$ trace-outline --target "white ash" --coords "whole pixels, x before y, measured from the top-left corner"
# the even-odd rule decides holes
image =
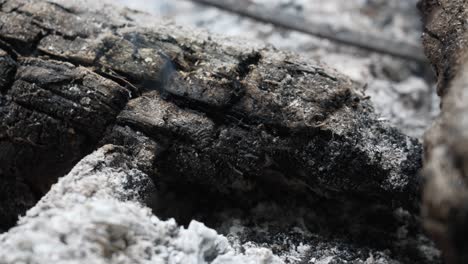
[[[330,240],[311,233],[305,228],[298,226],[283,229],[279,233],[274,223],[266,223],[263,225],[249,226],[241,219],[235,218],[224,223],[224,227],[220,228],[224,232],[226,232],[226,236],[237,254],[250,251],[248,250],[267,248],[272,249],[284,263],[298,264],[301,263],[313,263],[317,264],[332,263],[381,264],[398,264],[402,263],[392,258],[388,250],[380,251],[361,247],[350,244],[349,242],[337,240]],[[262,241],[253,241],[258,237]]]
[[[19,221],[18,225],[0,236],[0,263],[147,263],[281,263],[280,259],[272,254],[270,250],[263,248],[255,248],[242,253],[235,252],[229,244],[227,239],[211,229],[196,221],[192,221],[187,228],[179,227],[173,219],[162,221],[152,214],[151,210],[139,202],[143,197],[140,192],[144,188],[134,188],[139,184],[148,184],[147,176],[139,170],[131,168],[131,159],[108,144],[80,161],[69,174],[62,178],[54,185],[49,193]],[[126,189],[131,179],[132,189]]]

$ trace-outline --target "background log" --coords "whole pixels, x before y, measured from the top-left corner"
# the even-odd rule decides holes
[[[467,71],[468,62],[466,42],[467,38],[465,21],[468,17],[467,13],[468,7],[466,1],[422,1],[420,7],[424,15],[425,28],[423,39],[426,53],[433,65],[438,78],[438,93],[442,98],[441,107],[442,113],[426,136],[425,143],[426,149],[424,173],[427,182],[425,188],[423,213],[426,227],[444,250],[446,257],[447,263],[466,263],[468,259],[468,240],[466,234],[468,219],[468,189],[466,184],[468,157],[468,138],[466,117],[468,113],[467,86]]]

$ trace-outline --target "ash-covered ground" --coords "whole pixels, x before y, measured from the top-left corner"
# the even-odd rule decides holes
[[[248,39],[251,41],[266,42],[280,49],[292,51],[322,62],[342,73],[346,74],[361,85],[367,88],[367,92],[377,111],[386,120],[408,135],[420,138],[438,112],[439,103],[436,95],[430,67],[416,63],[343,45],[301,33],[282,29],[269,24],[260,23],[254,20],[223,11],[184,0],[156,0],[152,1],[138,0],[118,0],[119,3],[133,9],[149,12],[158,17],[171,20],[180,25],[205,29],[212,33]],[[381,37],[415,44],[420,43],[421,25],[420,17],[416,5],[418,0],[396,0],[392,1],[376,0],[355,0],[351,1],[333,0],[325,1],[317,0],[240,0],[239,4],[255,3],[319,24],[324,24],[336,29],[343,29],[366,33]]]

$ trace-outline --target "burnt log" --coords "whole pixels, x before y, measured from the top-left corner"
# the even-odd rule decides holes
[[[423,42],[425,51],[433,66],[438,78],[438,93],[441,97],[441,115],[426,135],[424,144],[426,149],[424,171],[426,181],[423,202],[423,213],[425,226],[430,232],[444,251],[447,263],[466,263],[468,259],[468,240],[466,236],[466,231],[468,227],[468,189],[467,185],[468,139],[466,117],[468,113],[467,86],[467,79],[468,62],[466,41],[467,37],[466,19],[468,18],[468,4],[464,1],[428,1],[420,2],[420,7],[424,15],[425,29],[424,27]]]
[[[0,201],[0,209],[11,207],[11,200],[27,202],[8,210],[1,210],[4,230],[13,225],[16,217],[46,193],[57,178],[64,175],[84,156],[108,143],[126,149],[138,169],[150,176],[158,190],[148,202],[158,216],[175,217],[182,223],[188,223],[199,210],[211,211],[226,207],[246,210],[261,201],[273,201],[285,207],[304,206],[321,213],[315,225],[327,226],[327,232],[362,243],[375,243],[384,248],[408,247],[397,233],[403,224],[409,229],[408,236],[418,236],[419,180],[417,173],[421,165],[421,146],[418,140],[404,135],[379,119],[361,88],[344,76],[324,66],[296,55],[271,48],[187,30],[162,21],[156,21],[141,13],[104,6],[99,10],[65,1],[6,0],[0,2],[0,90],[0,176],[2,188],[16,190]],[[174,206],[167,206],[168,197],[175,197],[184,210],[174,210]],[[402,224],[398,212],[409,211],[411,220]]]

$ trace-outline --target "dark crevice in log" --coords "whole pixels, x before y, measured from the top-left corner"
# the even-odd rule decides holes
[[[244,57],[246,58],[241,59],[240,62],[238,66],[238,71],[239,77],[240,79],[244,79],[249,73],[251,69],[249,68],[252,66],[257,65],[260,61],[262,57],[260,53],[258,52],[253,52],[251,53]]]
[[[19,57],[17,56],[34,56],[35,51],[36,53],[36,48],[40,41],[45,35],[40,34],[32,42],[26,43],[9,38],[8,37],[0,36],[0,42],[5,43],[7,44],[3,46],[1,47],[4,48],[11,54],[17,58]]]
[[[10,89],[13,84],[14,78],[17,68],[17,64],[15,60],[6,52],[0,48],[0,96],[5,93]]]
[[[9,43],[4,41],[0,39],[0,49],[2,49],[6,52],[7,52],[10,57],[16,61],[17,59],[20,55]]]
[[[79,13],[72,9],[64,7],[64,6],[54,2],[49,2],[47,3],[58,8],[62,10],[67,13],[71,14],[72,15],[79,15]]]

